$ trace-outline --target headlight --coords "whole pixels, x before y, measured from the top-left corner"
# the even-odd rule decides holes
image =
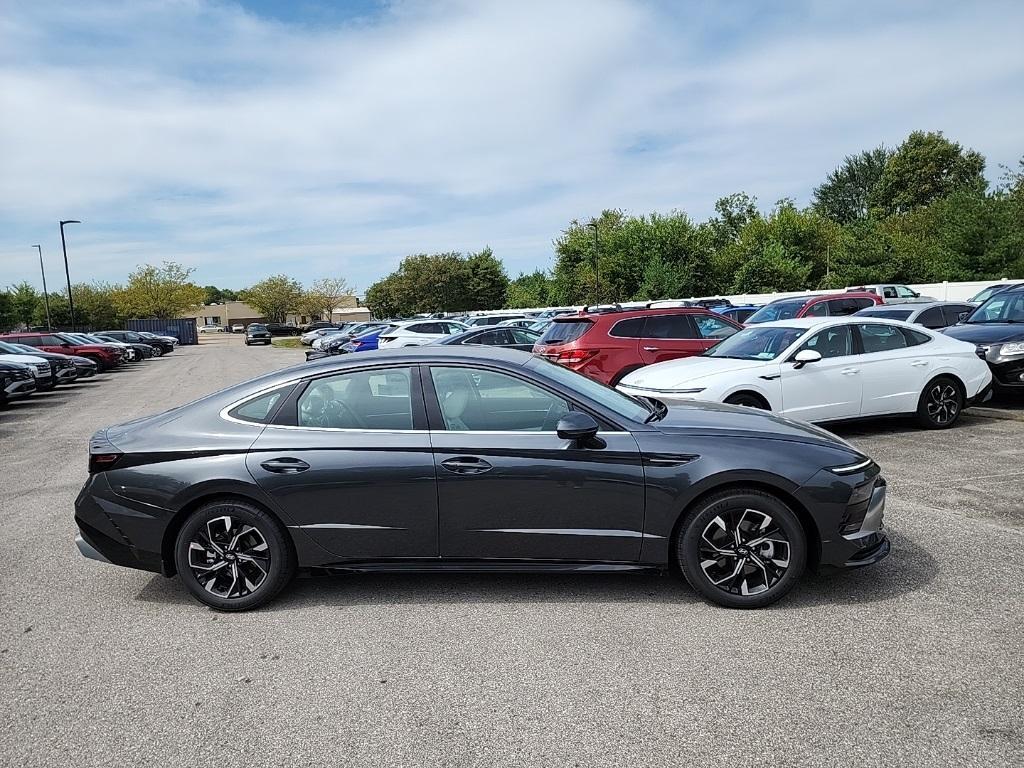
[[[1014,342],[1010,343],[1001,344],[1000,353],[1001,356],[1011,356],[1024,354],[1024,342]]]
[[[832,473],[839,475],[850,475],[866,469],[873,463],[870,458],[866,458],[857,462],[850,464],[828,468]]]

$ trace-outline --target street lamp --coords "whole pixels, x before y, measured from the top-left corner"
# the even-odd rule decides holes
[[[44,299],[46,314],[47,330],[52,331],[49,301],[45,277],[45,272],[43,263],[43,259],[41,251],[41,245],[37,244],[31,246],[36,248],[39,254],[40,267],[41,271]]]
[[[62,220],[59,222],[60,226],[62,245],[65,267],[72,331],[77,330],[73,300],[69,271],[66,248],[64,228],[65,224],[82,223],[77,220]]]
[[[595,303],[600,303],[599,262],[599,251],[598,228],[598,224],[596,219],[592,219],[589,224],[594,230],[595,253],[594,260],[595,282]]]

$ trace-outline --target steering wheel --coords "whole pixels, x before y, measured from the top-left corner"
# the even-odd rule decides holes
[[[366,428],[366,422],[350,405],[343,401],[335,399],[332,399],[326,402],[324,410],[325,419],[328,423],[328,426],[337,426],[339,419],[347,419],[353,424],[355,428]]]

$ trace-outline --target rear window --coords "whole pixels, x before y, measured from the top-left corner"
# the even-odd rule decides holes
[[[547,329],[538,343],[545,345],[551,345],[564,344],[576,340],[586,333],[594,325],[590,320],[559,321],[555,320]]]
[[[910,317],[912,310],[905,310],[887,309],[885,310],[862,310],[857,313],[858,316],[865,316],[869,317],[889,319],[905,321]]]

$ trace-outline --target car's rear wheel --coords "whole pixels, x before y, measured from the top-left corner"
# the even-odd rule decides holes
[[[964,399],[962,392],[958,383],[950,377],[942,376],[933,380],[926,386],[919,399],[917,418],[921,426],[930,429],[942,429],[952,427],[959,418],[963,409]]]
[[[225,611],[241,611],[259,607],[274,598],[292,579],[296,570],[296,560],[286,533],[275,519],[257,507],[242,501],[231,500],[210,503],[195,511],[185,522],[178,534],[175,545],[175,565],[183,583],[196,598],[215,609]]]
[[[764,400],[755,394],[748,392],[740,392],[729,396],[723,401],[728,404],[743,406],[765,410],[770,410],[770,408]]]
[[[796,514],[778,498],[761,490],[738,488],[715,494],[701,501],[686,516],[679,530],[676,543],[677,556],[683,574],[692,587],[707,600],[730,608],[759,608],[777,601],[790,591],[804,570],[807,550],[806,535]]]

